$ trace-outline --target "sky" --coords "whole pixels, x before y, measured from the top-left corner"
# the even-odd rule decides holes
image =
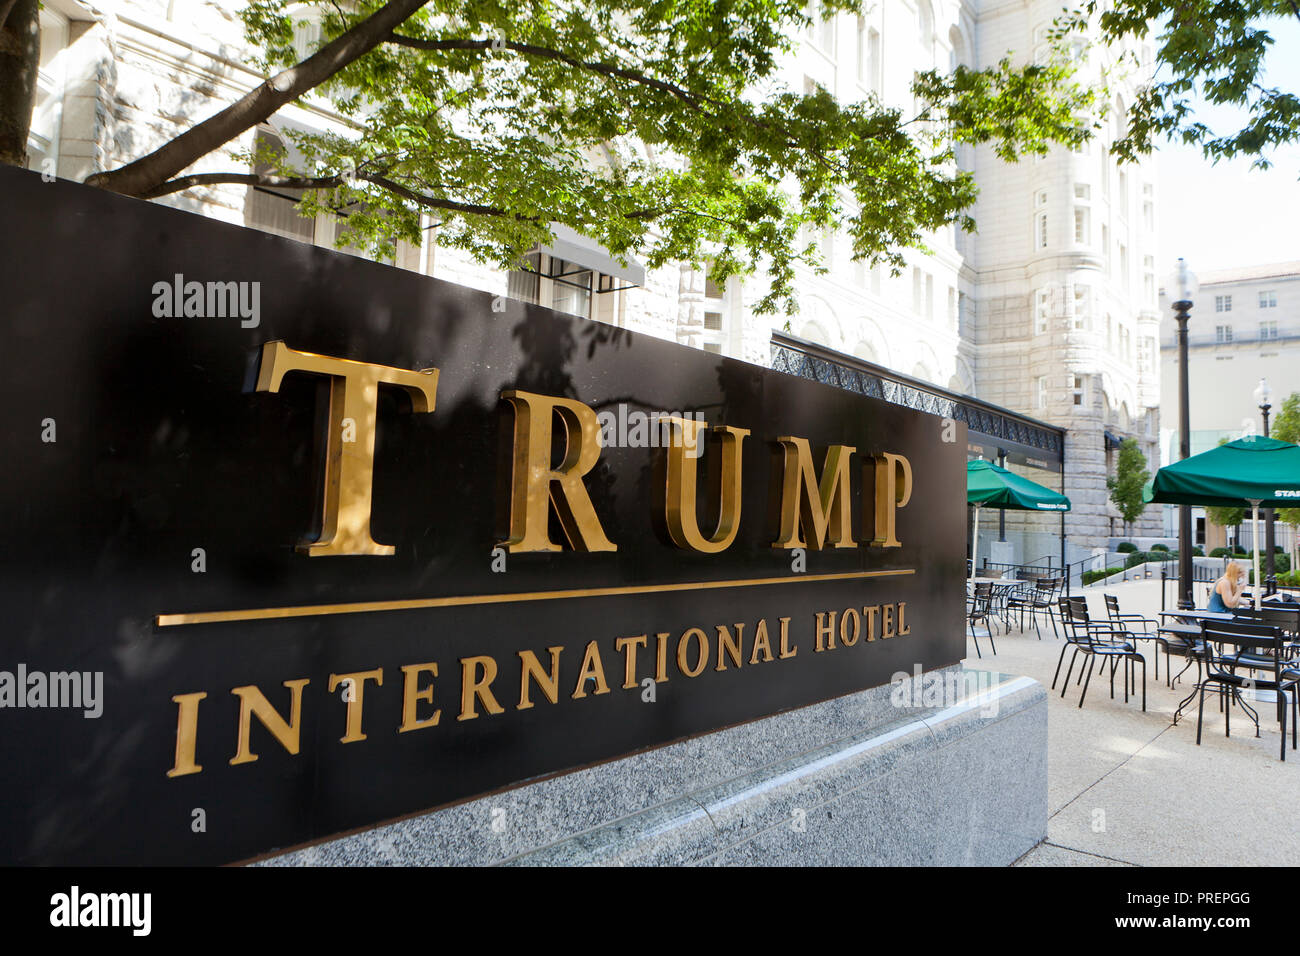
[[[1216,165],[1203,158],[1199,149],[1165,144],[1157,154],[1159,272],[1170,272],[1177,257],[1185,257],[1195,272],[1300,259],[1300,145],[1272,151],[1273,167],[1267,171],[1251,170],[1249,160],[1221,161]],[[1292,19],[1268,25],[1277,42],[1267,56],[1265,83],[1285,90],[1300,91],[1300,20]],[[1195,116],[1218,132],[1217,118],[1231,118],[1233,114],[1200,104]]]

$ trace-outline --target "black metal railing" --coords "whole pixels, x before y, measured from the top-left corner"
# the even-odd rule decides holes
[[[1054,564],[1051,555],[1047,555],[1030,563],[1021,564],[1000,562],[993,562],[986,558],[982,562],[981,569],[998,571],[1003,577],[1015,577],[1019,579],[1028,581],[1035,577],[1055,577],[1060,575],[1062,569],[1058,564]],[[1037,563],[1045,559],[1046,563]]]
[[[1063,577],[1064,594],[1069,595],[1072,591],[1072,581],[1077,574],[1082,581],[1083,565],[1095,561],[1095,557],[1089,556],[1069,563],[1063,566],[1058,563],[1053,555],[1045,555],[1033,562],[1024,564],[992,562],[985,558],[982,565],[982,569],[999,571],[1004,577],[1015,577],[1027,581],[1037,577]]]

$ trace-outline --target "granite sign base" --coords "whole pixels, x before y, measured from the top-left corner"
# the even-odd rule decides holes
[[[278,865],[1007,865],[1039,843],[1047,834],[1047,700],[1041,684],[1027,678],[951,667],[709,734],[261,860]]]

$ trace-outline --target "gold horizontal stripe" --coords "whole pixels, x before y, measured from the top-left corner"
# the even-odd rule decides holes
[[[915,569],[889,570],[822,574],[669,584],[495,594],[298,606],[157,615],[155,620],[158,627],[192,624],[290,618],[344,614],[522,602],[682,591],[724,589],[799,582],[861,579],[915,574]]]

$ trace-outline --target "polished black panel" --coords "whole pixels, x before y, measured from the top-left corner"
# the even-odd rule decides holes
[[[811,381],[505,300],[437,280],[151,204],[2,167],[0,425],[5,523],[0,526],[1,670],[103,672],[103,715],[93,720],[76,709],[0,707],[5,783],[0,789],[0,861],[39,863],[215,863],[241,859],[886,682],[894,672],[952,664],[964,655],[963,616],[965,425]],[[744,445],[744,508],[737,542],[720,556],[685,554],[666,543],[655,517],[658,447],[607,447],[585,484],[617,553],[510,554],[503,574],[491,568],[503,513],[512,413],[499,394],[510,387],[575,398],[600,411],[681,411],[752,430]],[[907,455],[916,476],[911,502],[897,516],[902,548],[810,551],[804,575],[906,569],[910,575],[269,620],[157,627],[157,614],[798,576],[791,553],[772,549],[772,463],[780,435],[809,438],[819,467],[828,444]],[[306,557],[294,547],[320,525],[325,380],[293,373],[276,394],[254,391],[261,345],[278,338],[295,349],[406,369],[440,368],[436,410],[417,415],[397,389],[381,389],[372,526],[375,540],[397,547],[394,557]],[[156,318],[154,285],[184,280],[260,282],[260,323],[245,329],[238,317]],[[304,678],[300,752],[291,755],[254,719],[251,739],[258,761],[234,766],[239,704],[230,689],[255,684],[287,719],[290,695],[283,682]],[[815,653],[814,614],[905,601],[908,635]],[[403,665],[437,661],[438,726],[400,735]],[[491,689],[505,711],[460,721],[461,658],[489,654],[500,667]],[[534,708],[519,710],[520,650],[562,645],[558,704],[533,689]],[[342,744],[346,704],[326,690],[330,674],[383,668],[383,686],[365,686],[364,741]],[[647,634],[636,679],[653,676],[655,634],[671,634],[667,680],[646,703],[641,685],[626,691],[618,638]],[[180,694],[205,692],[197,723],[197,773],[172,778]],[[693,626],[710,635],[711,662],[691,679],[676,668],[676,638]],[[766,618],[775,654],[781,617],[788,618],[794,658],[750,664],[753,632]],[[587,642],[597,642],[610,692],[572,698]],[[744,665],[717,670],[717,626],[744,623]],[[854,458],[854,526],[870,513],[872,482]],[[192,830],[195,809],[205,810],[206,832]],[[195,548],[204,549],[207,570],[193,571]],[[701,488],[712,479],[713,457],[705,457]]]

